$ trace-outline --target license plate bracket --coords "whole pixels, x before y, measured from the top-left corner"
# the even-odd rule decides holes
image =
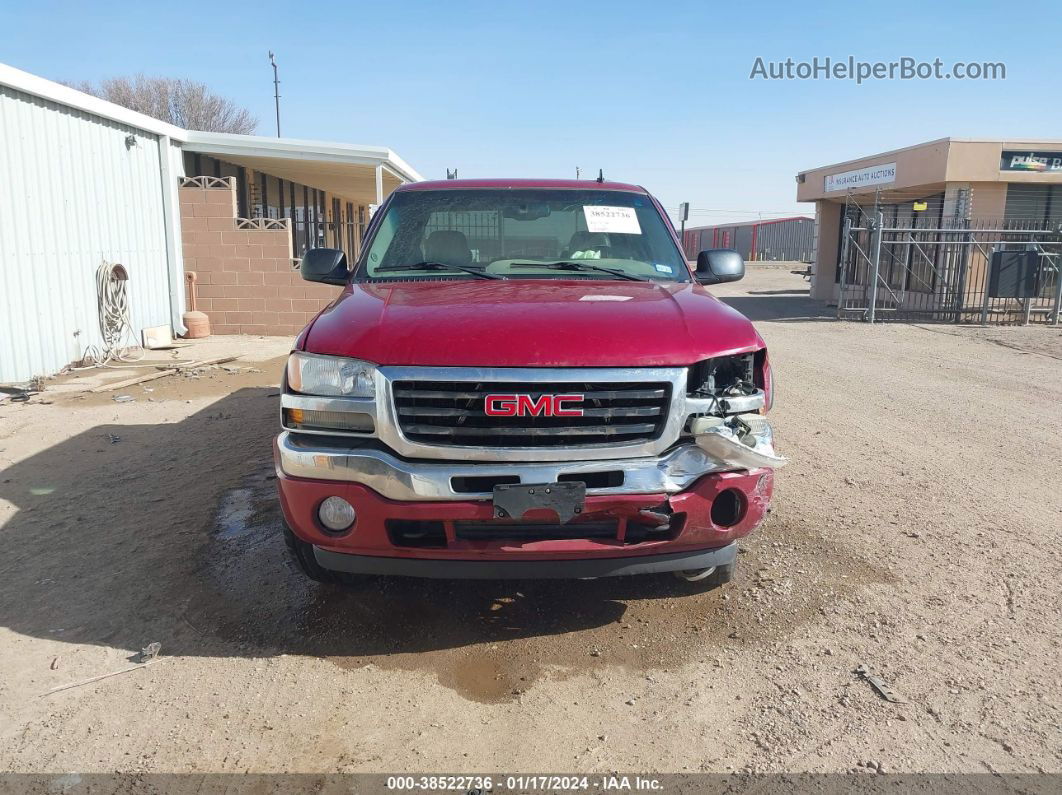
[[[585,505],[586,485],[581,480],[537,484],[496,484],[493,489],[494,514],[496,518],[522,519],[527,512],[536,509],[548,509],[557,513],[559,523],[566,523],[582,512]]]

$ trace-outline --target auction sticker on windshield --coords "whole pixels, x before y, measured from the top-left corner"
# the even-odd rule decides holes
[[[635,209],[630,207],[598,206],[584,205],[583,209],[588,233],[641,234],[641,230]]]

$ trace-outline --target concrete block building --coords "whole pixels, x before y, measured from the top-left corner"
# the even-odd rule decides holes
[[[797,200],[815,205],[816,231],[812,296],[825,301],[864,310],[872,296],[876,309],[931,319],[964,319],[1014,314],[1049,316],[1059,282],[1059,233],[1062,228],[1062,140],[945,138],[800,172],[797,176]],[[998,304],[988,285],[988,270],[993,250],[1035,249],[1040,257],[1036,276],[1041,295]],[[869,262],[876,244],[873,234],[880,213],[883,230],[877,291],[869,290]],[[845,236],[846,221],[854,231]]]

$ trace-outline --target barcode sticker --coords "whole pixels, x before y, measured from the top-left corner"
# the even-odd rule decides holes
[[[583,209],[588,233],[642,234],[635,209],[631,207],[599,206],[584,205]]]

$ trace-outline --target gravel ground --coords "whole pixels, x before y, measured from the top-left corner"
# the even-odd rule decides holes
[[[380,771],[861,771],[1062,772],[1062,687],[1059,682],[1062,497],[1062,337],[1058,329],[841,324],[808,299],[803,281],[782,269],[765,269],[717,292],[754,319],[770,347],[779,389],[773,416],[781,448],[793,463],[778,475],[774,515],[745,545],[736,582],[716,591],[684,593],[671,578],[505,583],[373,580],[352,591],[309,585],[288,564],[280,541],[269,450],[286,339],[232,340],[245,355],[233,365],[129,388],[132,403],[52,387],[27,402],[0,405],[0,771],[267,772]],[[153,640],[162,643],[162,658],[146,668],[47,695],[48,690],[129,667],[128,657]],[[905,701],[885,702],[854,670],[862,663],[882,677]]]

